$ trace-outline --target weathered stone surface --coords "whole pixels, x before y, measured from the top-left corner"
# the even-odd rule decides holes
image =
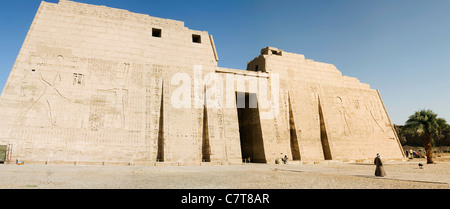
[[[308,60],[302,55],[291,53],[272,47],[263,48],[260,55],[248,63],[247,71],[217,67],[218,58],[212,37],[208,32],[192,30],[185,27],[183,22],[134,13],[124,10],[60,0],[58,4],[42,2],[7,81],[0,100],[0,145],[8,145],[8,158],[12,160],[18,159],[30,162],[59,163],[63,162],[105,164],[123,163],[155,165],[160,164],[199,164],[203,161],[224,164],[240,163],[249,157],[251,161],[275,163],[275,159],[287,155],[290,160],[314,161],[327,159],[344,160],[372,158],[378,152],[385,158],[400,159],[404,156],[381,98],[379,92],[353,78],[341,75],[334,65]],[[240,98],[250,99],[250,106],[242,109]]]

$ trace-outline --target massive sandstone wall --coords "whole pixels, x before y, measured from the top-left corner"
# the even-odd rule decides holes
[[[344,76],[332,65],[305,59],[303,55],[285,52],[271,47],[263,49],[261,55],[250,62],[247,71],[217,67],[217,56],[212,38],[206,31],[191,30],[185,27],[183,22],[133,13],[129,11],[62,0],[57,4],[42,2],[21,49],[2,93],[0,101],[0,145],[10,145],[12,158],[33,162],[61,163],[61,162],[154,164],[158,162],[184,164],[198,164],[203,161],[215,163],[240,163],[247,152],[253,152],[262,162],[273,163],[282,153],[291,159],[304,161],[330,159],[367,159],[380,152],[385,158],[402,158],[402,152],[378,92],[354,78]],[[258,112],[243,112],[252,118],[239,121],[237,99],[246,93],[256,94]],[[263,139],[261,143],[242,140],[243,136]],[[214,98],[211,105],[203,106],[204,98]],[[250,127],[246,134],[239,135],[242,127]]]
[[[315,61],[306,58],[302,55],[286,52],[269,46],[261,51],[261,55],[249,62],[247,70],[255,71],[257,69],[272,74],[277,73],[280,78],[280,95],[284,95],[285,99],[281,100],[280,107],[291,108],[292,116],[292,123],[295,127],[301,158],[314,159],[326,158],[331,159],[356,159],[373,158],[378,152],[385,158],[403,159],[403,152],[378,90],[372,90],[368,84],[361,83],[355,78],[344,76],[334,65]]]
[[[169,105],[171,92],[178,86],[170,84],[174,73],[185,73],[193,77],[193,65],[201,65],[204,73],[215,70],[217,62],[213,45],[207,32],[191,30],[185,27],[183,22],[152,17],[123,10],[77,3],[69,1],[60,1],[59,4],[42,2],[37,13],[8,79],[1,98],[1,142],[13,144],[13,157],[30,161],[76,161],[127,162],[142,161],[157,162],[158,140],[164,139],[162,157],[166,161],[201,161],[198,145],[201,140],[201,132],[203,125],[202,108],[176,109]],[[201,36],[201,43],[194,43],[192,39],[193,34]],[[160,37],[154,37],[152,33],[153,29],[161,29]],[[162,119],[167,122],[160,126]],[[162,112],[161,100],[164,104]]]

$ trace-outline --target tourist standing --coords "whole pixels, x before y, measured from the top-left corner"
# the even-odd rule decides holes
[[[377,153],[377,157],[374,160],[374,164],[376,165],[375,176],[384,177],[386,174],[384,170],[382,161],[381,160],[380,155],[381,154]]]

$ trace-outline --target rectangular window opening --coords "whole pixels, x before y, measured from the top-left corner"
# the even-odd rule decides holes
[[[281,52],[275,51],[277,50],[272,50],[272,54],[277,55],[281,55]]]
[[[161,29],[153,28],[152,29],[152,36],[155,37],[161,37],[162,31]]]
[[[201,43],[201,36],[199,35],[193,34],[192,37],[192,41],[195,43]]]

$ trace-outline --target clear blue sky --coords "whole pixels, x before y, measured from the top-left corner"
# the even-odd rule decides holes
[[[219,58],[219,66],[245,70],[247,62],[257,56],[261,48],[272,46],[291,52],[304,54],[307,58],[336,65],[343,75],[352,76],[380,91],[391,119],[394,124],[404,124],[408,116],[421,109],[431,109],[450,123],[450,0],[311,0],[307,1],[269,0],[224,0],[220,1],[194,0],[184,1],[168,0],[76,0],[80,2],[125,9],[134,12],[148,14],[152,16],[184,21],[186,26],[192,29],[208,31],[214,38]],[[0,88],[3,88],[18,53],[40,3],[40,0],[23,0],[19,1],[2,1],[0,12]],[[47,0],[54,3],[58,0]]]

